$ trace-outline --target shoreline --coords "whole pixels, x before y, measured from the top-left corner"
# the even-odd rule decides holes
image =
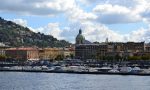
[[[119,72],[119,73],[105,72],[83,72],[69,71],[53,71],[39,70],[0,70],[0,72],[29,72],[33,73],[31,72],[36,73],[60,73],[73,74],[87,74],[91,75],[89,74],[96,75],[122,75],[127,76],[128,75],[141,76],[150,76],[150,73],[125,73]]]

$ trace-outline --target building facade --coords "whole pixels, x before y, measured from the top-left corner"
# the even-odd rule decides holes
[[[82,32],[80,28],[79,33],[76,38],[75,53],[75,58],[84,60],[89,59],[98,59],[103,57],[106,56],[107,50],[108,48],[106,43],[97,44],[89,42],[87,39],[86,41],[84,37],[83,39],[84,35],[83,37]]]
[[[10,49],[6,49],[5,54],[6,52],[6,56],[17,60],[39,60],[39,53],[38,48],[8,48]]]
[[[64,47],[66,48],[43,48],[39,49],[39,56],[41,60],[54,60],[58,58],[59,57],[66,58],[71,56],[69,55],[73,55],[74,57],[74,48],[68,47]]]
[[[75,56],[76,58],[85,60],[88,59],[104,59],[104,57],[115,57],[117,56],[122,58],[126,58],[132,56],[140,56],[138,55],[142,56],[145,53],[145,42],[108,42],[108,38],[107,37],[106,42],[100,43],[86,43],[87,40],[86,40],[81,37],[84,37],[81,32],[82,32],[80,28],[79,33],[76,38],[75,52]],[[148,47],[147,45],[146,50],[147,50],[146,52],[149,52],[150,50],[150,46]],[[82,42],[83,41],[85,42]]]
[[[0,55],[5,56],[5,49],[10,48],[10,47],[2,43],[0,43]]]
[[[81,45],[76,45],[75,51],[75,55],[77,59],[83,59],[81,60],[90,59],[97,59],[101,58],[105,56],[107,52],[107,45],[105,44],[79,44]]]
[[[149,56],[150,56],[150,43],[149,43],[145,45],[145,50],[144,55]]]
[[[139,53],[144,53],[145,47],[145,43],[143,42],[124,42],[126,43],[120,42],[110,42],[106,45],[108,45],[108,51],[107,56],[116,56],[117,55],[121,57],[125,57],[134,56],[138,54]]]
[[[54,60],[58,55],[62,55],[62,51],[61,53],[62,49],[60,48],[42,48],[40,49],[39,50],[39,56],[41,60]]]

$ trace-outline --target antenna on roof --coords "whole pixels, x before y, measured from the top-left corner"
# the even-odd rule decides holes
[[[79,34],[82,34],[82,31],[80,27],[79,32]]]
[[[108,38],[107,36],[105,43],[108,43]]]

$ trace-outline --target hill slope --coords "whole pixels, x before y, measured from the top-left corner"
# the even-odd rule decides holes
[[[44,34],[39,32],[37,33],[34,32],[29,29],[30,28],[24,27],[15,23],[11,21],[7,21],[3,19],[0,16],[0,42],[2,42],[8,45],[17,47],[20,46],[31,46],[46,47],[60,47],[69,46],[70,44],[70,43],[64,40],[58,40],[52,36],[50,35],[44,35]]]

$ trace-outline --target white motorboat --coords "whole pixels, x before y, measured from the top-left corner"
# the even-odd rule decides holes
[[[97,72],[98,70],[98,68],[89,68],[89,72]]]
[[[107,72],[116,73],[120,72],[119,71],[118,68],[119,70],[118,65],[113,65],[113,68]]]
[[[41,70],[48,70],[48,68],[49,67],[45,66],[40,67],[43,69]]]
[[[120,72],[124,73],[128,73],[132,71],[132,68],[127,66],[124,66],[120,68]]]
[[[22,70],[22,66],[13,66],[9,68],[11,69],[9,70]]]
[[[98,69],[99,72],[109,72],[107,71],[112,70],[112,68],[108,66],[105,66]]]
[[[34,70],[41,70],[43,69],[39,66],[35,66],[31,69]]]
[[[133,70],[130,72],[134,73],[138,73],[142,71],[139,67],[135,67],[131,69]]]
[[[88,69],[84,66],[68,66],[68,71],[81,72],[86,72],[90,70]]]

